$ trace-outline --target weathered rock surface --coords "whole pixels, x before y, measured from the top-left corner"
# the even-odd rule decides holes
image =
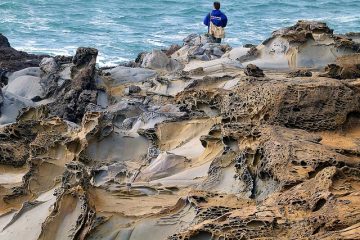
[[[226,58],[237,59],[245,66],[248,64],[254,64],[263,69],[282,69],[313,68],[320,69],[332,63],[336,63],[336,58],[360,52],[360,47],[359,43],[354,37],[354,41],[350,36],[344,35],[336,35],[325,23],[308,21],[298,21],[295,25],[282,29],[273,32],[272,36],[256,47],[250,48],[239,47],[226,54]]]
[[[165,53],[159,50],[153,50],[152,52],[145,55],[142,61],[142,67],[157,70],[164,70],[172,72],[180,70],[183,68],[183,65],[179,62],[178,61],[168,57]]]
[[[155,76],[156,75],[156,71],[150,69],[136,68],[132,68],[128,67],[118,66],[118,67],[108,70],[104,71],[110,74],[111,82],[112,86],[114,86],[126,83],[130,83],[143,82]]]
[[[71,80],[66,82],[56,90],[56,100],[52,103],[48,104],[51,114],[59,116],[67,120],[75,122],[80,122],[86,111],[87,106],[90,104],[96,104],[97,98],[97,94],[95,80],[95,68],[98,51],[92,48],[78,48],[76,54],[73,59],[73,63],[71,66],[71,75],[70,73]]]
[[[289,78],[300,77],[312,77],[312,72],[308,70],[294,70],[296,71],[292,71],[287,74],[288,79]]]
[[[44,58],[39,66],[5,74],[9,81],[0,92],[0,239],[41,239],[45,240],[80,239],[189,239],[358,239],[360,235],[360,85],[351,69],[359,63],[356,41],[348,39],[350,35],[335,36],[325,24],[302,21],[291,27],[274,32],[271,39],[259,46],[249,46],[227,50],[198,35],[189,35],[181,49],[174,47],[168,50],[141,54],[132,66],[97,70],[96,65],[97,49],[79,48],[73,59]],[[312,65],[335,64],[330,74],[318,69],[302,68],[312,60]],[[184,66],[183,71],[176,71],[170,66],[172,61],[181,61]],[[207,55],[206,51],[211,51],[210,60],[193,57]],[[338,59],[326,54],[337,49]],[[278,71],[268,70],[269,63],[277,67]],[[0,38],[1,45],[9,46],[7,40]]]
[[[360,53],[358,54],[354,54],[341,57],[340,56],[337,60],[337,64],[330,64],[326,66],[325,71],[327,73],[320,75],[323,76],[338,79],[353,79],[360,78]]]
[[[182,47],[171,55],[172,58],[184,63],[186,63],[193,59],[196,59],[204,61],[208,61],[220,58],[227,51],[231,50],[231,47],[228,45],[221,45],[213,42],[212,38],[196,34],[191,34],[183,40],[184,43]]]
[[[25,68],[32,67],[38,67],[40,63],[40,62],[44,57],[48,57],[45,55],[39,55],[29,54],[25,52],[19,51],[11,47],[9,42],[7,38],[1,34],[0,35],[0,68],[5,69],[9,71],[17,71]]]
[[[47,74],[53,73],[59,70],[59,65],[55,59],[53,58],[43,58],[40,63],[39,66],[42,71]]]
[[[245,75],[255,77],[263,77],[265,76],[262,69],[261,69],[255,65],[253,64],[248,64],[245,69],[244,71]]]

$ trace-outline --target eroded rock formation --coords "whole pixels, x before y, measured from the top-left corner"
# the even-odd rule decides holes
[[[209,42],[205,36],[192,35],[186,38],[181,48],[173,46],[169,50],[141,54],[135,62],[109,69],[96,69],[97,49],[79,48],[71,62],[66,58],[44,58],[38,67],[5,73],[8,80],[0,93],[0,239],[119,239],[130,240],[155,239],[189,240],[204,239],[356,239],[360,236],[360,142],[360,93],[359,76],[347,73],[358,63],[357,44],[347,36],[335,36],[326,24],[301,21],[294,26],[274,32],[273,36],[261,45],[233,49]],[[323,67],[332,63],[339,67],[329,73],[322,69],[302,68],[310,62]],[[337,48],[340,58],[329,57],[326,53]],[[317,58],[310,54],[315,49],[324,53]],[[287,62],[273,62],[275,55]],[[2,45],[9,46],[5,38],[0,39]],[[301,68],[293,71],[291,63]],[[175,61],[181,68],[173,68]],[[288,63],[289,54],[294,58]]]
[[[42,58],[47,57],[44,55],[39,55],[29,54],[25,52],[19,51],[15,50],[17,49],[12,48],[8,40],[4,35],[0,34],[0,69],[6,69],[10,71],[15,71],[23,69],[29,67],[38,67],[40,62]]]

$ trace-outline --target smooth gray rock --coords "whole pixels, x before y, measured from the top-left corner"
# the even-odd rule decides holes
[[[212,50],[212,55],[214,55],[218,57],[220,57],[225,53],[218,47],[214,47]]]
[[[148,69],[138,68],[134,68],[119,66],[117,67],[106,71],[104,72],[109,72],[111,75],[112,80],[113,78],[112,86],[116,86],[120,84],[133,82],[134,83],[139,82],[143,82],[153,77],[157,74],[156,71]]]
[[[204,54],[206,49],[202,47],[198,47],[193,53],[193,55],[203,55]]]
[[[0,125],[8,124],[11,123],[16,122],[16,118],[17,118],[21,110],[28,107],[35,106],[35,103],[30,100],[21,97],[9,92],[5,91],[3,93],[3,103],[1,108],[0,121]]]
[[[8,79],[9,83],[15,79],[22,76],[29,76],[40,77],[41,71],[39,67],[30,67],[22,70],[11,73],[8,74]]]
[[[36,97],[40,97],[43,96],[43,89],[40,83],[40,79],[41,78],[33,76],[25,75],[17,78],[13,80],[6,86],[4,88],[5,91],[12,93],[19,96],[30,100]]]
[[[171,72],[179,70],[183,68],[183,65],[177,61],[168,57],[165,53],[159,50],[154,50],[150,53],[149,53],[144,57],[142,65],[143,68],[147,68],[157,70],[166,70]]]

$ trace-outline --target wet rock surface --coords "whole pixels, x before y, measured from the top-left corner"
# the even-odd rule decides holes
[[[183,47],[173,46],[168,51],[156,51],[140,54],[138,59],[129,65],[106,69],[96,68],[97,49],[80,47],[72,59],[65,57],[43,58],[39,66],[16,71],[3,71],[6,78],[0,91],[0,239],[123,239],[128,240],[159,239],[357,239],[360,234],[360,142],[360,85],[356,70],[359,59],[355,42],[348,39],[348,35],[336,37],[324,23],[302,21],[291,27],[274,32],[273,37],[261,45],[230,49],[225,46],[211,43],[207,36],[191,35],[185,39]],[[321,59],[302,51],[286,60],[286,66],[272,60],[288,56],[296,48],[312,52],[314,45],[318,52],[320,35],[332,42],[321,50]],[[319,63],[328,69],[293,68],[290,61]],[[325,52],[344,49],[344,55],[330,58]],[[0,45],[9,48],[8,40],[0,35]],[[175,61],[181,68],[173,67]]]

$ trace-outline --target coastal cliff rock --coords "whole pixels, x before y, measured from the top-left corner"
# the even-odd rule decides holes
[[[254,64],[264,69],[278,69],[315,68],[320,69],[331,63],[335,63],[337,58],[351,54],[360,53],[360,44],[356,39],[346,35],[338,35],[334,34],[332,29],[327,26],[326,23],[300,20],[295,25],[272,32],[272,36],[256,47],[250,49],[242,47],[235,48],[224,56],[225,58],[238,59],[243,65]]]
[[[337,58],[336,64],[329,64],[325,69],[326,74],[322,74],[322,76],[338,79],[353,79],[360,78],[360,53],[356,54],[354,54]]]
[[[32,67],[37,67],[42,59],[43,58],[48,56],[45,55],[39,55],[29,54],[25,52],[19,51],[15,50],[17,49],[12,48],[7,38],[1,34],[0,35],[0,68],[5,69],[9,71],[17,71],[25,68]]]
[[[216,43],[215,44],[211,37],[194,34],[191,34],[183,40],[183,47],[176,51],[171,55],[172,58],[184,63],[188,62],[192,59],[196,59],[204,61],[208,61],[220,58],[227,51],[231,50],[231,47],[228,45],[221,45]]]
[[[272,37],[259,46],[249,46],[231,49],[225,45],[214,44],[205,36],[191,35],[185,39],[183,47],[173,47],[168,51],[156,51],[140,54],[136,61],[126,66],[103,69],[96,68],[97,49],[80,47],[70,63],[68,58],[43,58],[39,66],[6,73],[7,80],[0,92],[0,239],[41,239],[45,240],[80,239],[122,239],[126,240],[159,239],[177,240],[216,239],[357,239],[360,235],[360,142],[360,88],[358,72],[359,56],[356,42],[347,35],[337,37],[324,23],[300,21],[293,26],[273,32]],[[0,38],[0,43],[8,48],[9,44],[6,38]],[[335,48],[337,56],[327,54]]]
[[[98,51],[92,48],[78,48],[73,60],[72,64],[70,67],[70,80],[62,84],[56,91],[55,101],[49,104],[49,107],[51,114],[58,116],[70,121],[76,122],[80,122],[86,111],[87,106],[90,104],[96,104],[97,96],[95,77],[96,72],[95,68]]]

